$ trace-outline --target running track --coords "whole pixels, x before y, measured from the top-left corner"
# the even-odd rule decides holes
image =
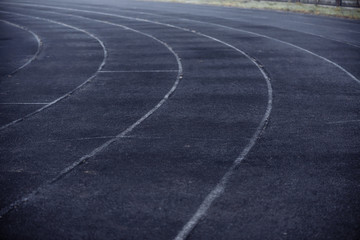
[[[0,239],[360,239],[360,21],[277,12],[165,3],[105,0],[101,5],[91,0],[59,1],[0,1],[1,56],[0,63]]]

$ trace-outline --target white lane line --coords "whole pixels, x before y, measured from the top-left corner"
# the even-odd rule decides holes
[[[50,103],[48,103],[0,103],[0,105],[46,105]]]
[[[170,72],[178,72],[178,70],[127,70],[129,71],[123,70],[125,71],[120,70],[118,71],[100,71],[100,73],[161,73],[165,72],[163,73]]]
[[[28,32],[29,33],[34,37],[37,43],[37,49],[33,56],[21,66],[11,72],[5,75],[13,75],[17,72],[24,68],[35,60],[40,53],[42,46],[42,42],[40,37],[35,33],[29,29],[24,26],[19,25],[8,21],[6,20],[0,19],[0,21],[5,23]]]
[[[107,139],[117,137],[115,136],[97,136],[95,137],[90,137],[76,138],[58,139],[54,139],[43,141],[39,141],[35,143],[50,143],[68,141],[79,141],[88,140],[103,139]],[[130,139],[151,140],[164,140],[162,139],[174,140],[170,137],[168,137],[152,136],[150,137],[146,136],[132,135],[128,135],[121,138],[126,139]],[[237,140],[218,138],[206,138],[206,141],[217,141],[217,142],[221,141],[227,143],[233,142],[237,142]],[[185,137],[181,138],[177,138],[183,140],[204,141],[204,138],[188,137]]]
[[[279,42],[286,45],[293,47],[301,51],[303,51],[309,54],[319,58],[331,64],[342,71],[346,74],[351,78],[360,84],[360,80],[353,75],[345,69],[336,63],[328,59],[309,50],[303,48],[297,45],[275,38],[265,35],[257,33],[236,28],[234,28],[219,24],[211,23],[183,18],[176,18],[181,20],[200,23],[205,24],[217,26],[219,27],[241,32],[260,37]],[[151,23],[169,27],[172,28],[184,30],[193,32],[197,32],[190,29],[184,28],[169,24],[156,21],[149,20],[141,18],[137,18],[120,15],[89,10],[85,10],[54,6],[34,4],[9,3],[8,3],[5,4],[16,5],[42,7],[46,7],[54,9],[64,10],[68,10],[78,12],[91,13],[100,15],[109,16],[120,18],[133,20]]]
[[[88,140],[103,139],[107,139],[117,137],[115,136],[99,136],[97,137],[91,137],[75,138],[69,138],[65,139],[53,140],[44,141],[44,142],[49,143],[61,142],[66,141],[81,141]]]
[[[360,120],[345,120],[341,121],[337,121],[331,122],[327,122],[327,124],[338,124],[351,123],[355,123],[360,122]]]
[[[104,44],[99,38],[85,30],[60,22],[44,18],[17,13],[10,12],[6,11],[0,11],[0,12],[13,15],[24,16],[24,17],[37,19],[43,21],[45,21],[59,25],[76,30],[77,31],[85,33],[85,34],[94,39],[101,45],[103,52],[103,59],[95,73],[92,75],[85,81],[79,85],[75,88],[58,98],[49,103],[33,112],[28,114],[21,118],[15,120],[7,124],[0,127],[0,131],[5,129],[18,123],[34,115],[39,113],[55,104],[68,97],[88,83],[94,79],[97,75],[100,70],[104,67],[107,57],[107,51]]]
[[[0,218],[18,206],[32,198],[44,188],[56,182],[82,163],[89,159],[93,157],[105,149],[113,143],[124,137],[144,121],[148,118],[166,102],[170,97],[174,93],[178,86],[183,74],[183,69],[180,58],[174,50],[166,43],[149,34],[130,28],[126,26],[105,21],[97,20],[80,16],[70,14],[66,14],[56,13],[62,15],[67,15],[95,21],[104,23],[110,25],[117,26],[122,28],[148,37],[158,42],[164,46],[173,54],[176,59],[178,66],[178,73],[175,81],[171,88],[161,100],[149,111],[134,123],[123,131],[95,149],[88,154],[85,155],[80,158],[64,169],[56,176],[39,187],[27,195],[5,207],[0,210]]]

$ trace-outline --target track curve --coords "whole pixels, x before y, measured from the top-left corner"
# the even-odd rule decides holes
[[[20,66],[10,72],[9,72],[4,75],[12,75],[24,68],[37,58],[36,57],[40,54],[42,43],[40,38],[37,34],[23,26],[4,20],[1,20],[0,18],[0,21],[17,28],[25,31],[29,33],[33,36],[37,43],[37,49],[33,56]]]
[[[82,0],[75,3],[36,2],[5,4],[7,9],[75,23],[100,35],[110,46],[109,56],[113,61],[101,71],[94,84],[90,84],[76,95],[48,112],[55,116],[62,107],[74,108],[78,97],[90,103],[91,95],[96,98],[95,110],[79,111],[78,117],[96,119],[87,131],[61,131],[50,124],[38,137],[25,129],[36,124],[49,122],[49,115],[44,114],[13,129],[2,143],[2,152],[21,134],[40,142],[49,133],[56,138],[45,142],[54,144],[53,153],[59,153],[63,142],[73,150],[67,149],[56,159],[63,161],[74,151],[74,156],[84,154],[68,171],[34,192],[13,205],[17,210],[4,215],[1,221],[0,233],[9,238],[26,238],[34,235],[45,240],[50,231],[55,238],[69,238],[132,239],[240,239],[340,239],[357,239],[358,228],[356,222],[360,213],[358,161],[360,143],[357,134],[359,130],[359,51],[357,38],[359,22],[276,12],[161,3],[122,1],[108,1],[101,5]],[[160,84],[158,88],[165,89],[161,74],[169,76],[174,73],[174,66],[156,46],[151,44],[152,52],[142,40],[114,29],[123,25],[160,39],[171,47],[183,64],[183,79],[177,90],[160,109],[143,118],[119,135],[112,134],[117,126],[96,116],[112,115],[122,127],[129,121],[120,114],[137,114],[137,109],[151,99],[144,97],[155,93],[157,88],[147,88],[150,83]],[[130,80],[123,90],[136,98],[134,102],[120,102],[102,111],[103,102],[98,100],[106,96],[110,102],[117,98],[109,90],[119,91],[117,78]],[[25,141],[24,150],[9,147],[14,153],[6,153],[12,161],[24,162],[26,152],[44,159],[41,155],[50,152],[37,150]],[[20,164],[12,166],[6,161],[2,161],[8,172],[19,171]],[[48,221],[49,217],[68,232],[57,231]],[[113,53],[120,48],[124,57]],[[72,129],[72,120],[63,125]],[[130,48],[133,41],[140,48]],[[52,171],[50,165],[42,170]],[[24,196],[21,189],[16,196]],[[17,175],[27,179],[20,171]],[[99,134],[90,134],[91,129]],[[36,232],[39,226],[44,230]],[[150,55],[157,52],[156,58]],[[114,83],[107,87],[109,81]]]

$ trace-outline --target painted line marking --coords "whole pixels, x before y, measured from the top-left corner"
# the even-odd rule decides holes
[[[82,29],[60,22],[44,18],[22,14],[20,13],[16,13],[5,11],[0,11],[0,12],[4,13],[32,18],[52,23],[59,25],[76,30],[77,31],[82,32],[94,39],[101,45],[103,52],[103,59],[95,73],[91,76],[85,81],[81,84],[67,93],[58,98],[42,107],[33,112],[28,114],[21,118],[15,120],[7,124],[0,127],[0,131],[5,129],[16,124],[25,120],[26,119],[39,113],[55,104],[68,97],[88,83],[94,79],[97,75],[100,70],[104,67],[107,57],[107,51],[104,44],[99,38],[92,34]]]
[[[97,136],[95,137],[89,137],[77,138],[57,139],[53,139],[45,141],[40,141],[36,143],[51,143],[55,142],[72,141],[95,140],[93,139],[104,139],[113,138],[117,136]],[[229,143],[233,142],[237,142],[237,140],[230,139],[214,138],[210,138],[190,137],[185,137],[181,138],[177,138],[183,140],[188,140],[206,142],[214,141],[221,142]],[[123,136],[122,138],[127,139],[131,139],[150,140],[174,140],[170,137],[150,136],[130,135],[126,135],[128,136]]]
[[[0,105],[46,105],[50,103],[48,103],[0,103]]]
[[[134,29],[130,28],[126,26],[105,21],[97,20],[80,16],[68,14],[55,13],[61,15],[67,15],[99,22],[120,27],[124,29],[146,36],[158,42],[164,46],[173,54],[176,59],[178,66],[178,74],[174,83],[170,90],[166,94],[158,103],[156,106],[155,106],[138,120],[123,131],[103,144],[96,148],[88,154],[83,156],[64,169],[56,176],[52,179],[46,182],[42,185],[30,193],[20,199],[17,200],[6,207],[0,209],[0,218],[18,206],[32,198],[44,188],[56,182],[74,169],[78,166],[96,155],[101,152],[113,143],[124,137],[144,121],[148,118],[166,102],[175,91],[181,79],[182,79],[183,69],[180,58],[175,52],[167,43],[160,40],[153,36]]]
[[[360,120],[345,120],[341,121],[337,121],[331,122],[327,122],[327,124],[337,124],[352,123],[356,123],[360,122]]]
[[[81,141],[88,140],[103,139],[107,139],[117,137],[115,136],[100,136],[96,137],[90,137],[76,138],[72,138],[53,140],[44,141],[44,142],[51,143],[57,142],[70,141]]]
[[[40,53],[42,46],[42,42],[40,37],[35,33],[29,29],[24,26],[19,25],[2,19],[0,19],[0,21],[5,23],[28,32],[29,33],[36,39],[37,43],[37,49],[33,56],[26,62],[21,66],[11,72],[7,74],[5,74],[9,76],[13,75],[30,64],[31,63],[37,58]]]
[[[108,71],[102,70],[104,71],[100,71],[100,73],[160,73],[165,72],[163,73],[168,72],[178,72],[178,70],[125,70],[121,71],[123,70],[115,71]]]

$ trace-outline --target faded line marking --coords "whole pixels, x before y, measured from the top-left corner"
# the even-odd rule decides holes
[[[18,200],[17,200],[6,207],[0,210],[0,218],[18,206],[32,198],[44,188],[56,182],[74,169],[78,166],[96,155],[101,152],[113,143],[124,137],[149,117],[164,104],[175,91],[179,83],[182,78],[183,70],[180,58],[168,44],[160,40],[153,36],[134,29],[130,28],[126,26],[105,21],[97,20],[80,16],[70,14],[66,14],[56,13],[56,14],[72,16],[84,19],[100,22],[111,25],[117,26],[122,28],[148,37],[158,42],[164,46],[173,54],[176,59],[178,66],[178,74],[174,83],[170,90],[166,94],[160,101],[160,102],[144,115],[134,123],[123,131],[100,146],[96,148],[88,154],[83,156],[64,169],[56,176],[52,179],[46,182],[42,185],[27,195]]]
[[[68,97],[78,90],[91,81],[96,77],[98,73],[104,66],[106,61],[107,55],[107,51],[104,44],[99,38],[85,30],[60,22],[44,18],[28,15],[23,14],[19,13],[15,13],[6,11],[0,11],[0,12],[15,15],[27,17],[49,22],[52,23],[76,30],[77,31],[82,32],[94,39],[101,45],[103,52],[103,59],[96,72],[85,81],[81,84],[67,93],[58,98],[42,107],[33,112],[28,114],[21,118],[15,120],[7,124],[0,127],[0,131],[5,129],[18,123],[21,122],[26,119],[39,113],[55,104]]]
[[[87,140],[104,139],[113,138],[117,136],[96,136],[94,137],[73,138],[59,139],[53,139],[45,141],[40,141],[36,143],[50,143],[68,141],[80,141]],[[215,138],[210,138],[190,137],[180,137],[179,140],[187,140],[205,142],[215,141],[220,142],[229,143],[234,142],[238,142],[238,140],[229,139]],[[129,139],[150,140],[173,140],[170,136],[166,137],[158,136],[151,136],[131,135],[121,137],[124,139]]]
[[[48,103],[0,103],[0,105],[46,105],[50,103]]]
[[[124,71],[120,70],[116,71],[117,70],[113,71],[107,71],[103,70],[105,71],[100,71],[100,73],[161,73],[165,72],[163,73],[170,72],[178,72],[178,70],[127,70],[129,71],[123,70]]]
[[[240,53],[250,60],[259,70],[263,76],[265,80],[267,85],[268,95],[268,100],[266,110],[262,119],[257,129],[246,146],[238,157],[234,161],[232,165],[221,179],[213,190],[208,194],[199,207],[195,213],[188,222],[184,225],[182,229],[175,238],[175,240],[182,240],[187,238],[191,232],[201,220],[204,216],[205,217],[213,202],[221,196],[225,189],[228,182],[230,178],[234,173],[236,169],[254,146],[257,140],[261,135],[265,129],[269,120],[272,108],[273,96],[273,92],[270,78],[265,71],[264,67],[258,61],[241,50],[230,44],[220,40],[204,34],[191,30],[190,31],[198,35],[206,37],[215,41],[223,44],[231,48]]]
[[[0,21],[1,21],[7,24],[18,28],[28,32],[32,35],[33,35],[37,42],[37,49],[33,56],[26,62],[21,66],[11,72],[5,75],[9,75],[9,76],[13,75],[19,71],[24,68],[31,63],[37,58],[40,53],[42,46],[42,42],[40,37],[35,33],[29,29],[24,26],[19,25],[8,21],[6,20],[0,19]]]
[[[360,120],[345,120],[341,121],[337,121],[331,122],[327,122],[327,124],[338,124],[351,123],[355,123],[360,122]]]
[[[76,138],[72,138],[53,140],[44,141],[44,142],[49,143],[61,142],[68,141],[83,141],[88,140],[103,139],[107,139],[117,137],[115,136],[99,136],[95,137],[90,137]]]

